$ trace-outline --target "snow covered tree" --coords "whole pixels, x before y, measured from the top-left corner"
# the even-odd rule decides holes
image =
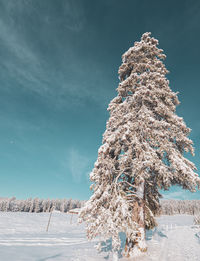
[[[35,198],[34,201],[34,211],[35,213],[39,213],[40,211],[40,202],[39,198]]]
[[[29,198],[25,200],[25,207],[24,211],[27,212],[32,212],[30,210],[32,206],[32,198]]]
[[[65,199],[63,200],[62,201],[60,207],[60,211],[62,212],[66,212],[66,206],[67,200]]]
[[[29,213],[30,211],[30,213],[34,212],[34,199],[31,198],[30,205]]]
[[[144,33],[140,42],[136,42],[122,57],[122,64],[119,69],[119,76],[120,82],[117,89],[118,95],[110,103],[108,107],[110,115],[103,138],[103,143],[98,152],[98,157],[90,176],[94,193],[82,209],[79,219],[87,222],[87,234],[89,239],[101,235],[106,239],[112,237],[113,250],[117,251],[120,246],[119,232],[124,232],[126,236],[125,256],[135,256],[146,250],[145,235],[145,228],[150,228],[156,225],[154,216],[160,209],[159,197],[160,198],[159,188],[166,190],[172,185],[176,184],[195,192],[196,186],[200,184],[198,174],[194,172],[196,168],[194,164],[184,157],[183,153],[189,151],[194,155],[193,143],[188,137],[190,130],[184,122],[183,118],[176,116],[176,107],[179,103],[177,95],[169,88],[169,81],[165,78],[168,71],[163,63],[165,56],[162,49],[157,48],[158,40],[151,37],[149,33]]]

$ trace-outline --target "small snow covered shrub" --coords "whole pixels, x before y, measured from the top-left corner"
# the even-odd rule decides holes
[[[194,221],[195,225],[200,225],[200,213],[196,215],[195,214]]]

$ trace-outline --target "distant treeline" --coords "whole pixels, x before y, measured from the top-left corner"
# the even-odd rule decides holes
[[[161,215],[168,215],[183,214],[196,215],[200,214],[200,200],[161,200]]]
[[[50,212],[52,209],[63,212],[68,212],[70,209],[79,208],[83,205],[85,201],[76,200],[70,199],[49,199],[29,198],[25,200],[19,200],[14,197],[10,198],[1,198],[0,201],[0,211],[9,212],[33,212],[37,213],[44,212]]]
[[[76,208],[80,208],[84,205],[85,201],[69,199],[49,199],[29,198],[25,200],[19,200],[14,197],[10,198],[0,198],[0,211],[9,212],[34,212],[38,213],[43,212],[49,212],[53,209],[63,212],[67,212],[72,209]],[[160,214],[163,215],[188,214],[191,215],[196,215],[200,214],[200,200],[161,200],[161,209]]]

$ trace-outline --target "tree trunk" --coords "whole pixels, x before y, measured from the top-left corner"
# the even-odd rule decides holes
[[[145,239],[145,226],[144,199],[145,201],[144,194],[144,181],[139,185],[137,193],[138,196],[138,200],[133,203],[133,213],[132,217],[134,222],[135,221],[138,225],[138,230],[136,234],[134,239],[131,238],[131,235],[127,235],[127,237],[124,252],[124,256],[129,257],[134,257],[142,254],[142,252],[146,252],[147,250]]]

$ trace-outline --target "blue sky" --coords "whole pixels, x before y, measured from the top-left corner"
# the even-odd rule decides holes
[[[180,92],[179,97],[181,104],[177,109],[178,115],[184,117],[186,124],[193,130],[190,136],[194,143],[196,153],[195,157],[188,156],[200,170],[200,119],[199,115],[200,55],[199,49],[200,33],[200,1],[168,1],[128,0],[124,1],[104,0],[42,0],[0,0],[0,120],[1,124],[0,133],[1,144],[0,149],[0,189],[2,197],[16,196],[18,198],[37,197],[48,198],[68,198],[87,199],[90,194],[89,187],[90,183],[88,176],[97,157],[97,150],[100,145],[107,120],[109,116],[106,110],[109,102],[115,96],[118,83],[117,71],[121,63],[121,56],[144,32],[149,31],[159,40],[160,46],[167,56],[165,63],[170,72],[168,76],[172,90]],[[164,194],[166,198],[200,198],[200,192],[194,194],[175,188]]]

